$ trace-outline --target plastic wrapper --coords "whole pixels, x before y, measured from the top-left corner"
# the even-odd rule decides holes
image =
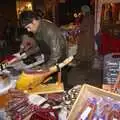
[[[97,108],[95,113],[95,117],[98,119],[107,120],[109,112],[110,112],[112,108],[111,103],[112,105],[112,99],[108,97],[109,98],[104,97],[106,98],[100,98],[97,102]]]
[[[81,88],[81,85],[77,85],[75,86],[69,90],[64,92],[63,101],[62,105],[67,108],[68,113],[71,109],[74,103],[78,96],[79,92]]]
[[[54,94],[50,96],[49,97],[45,95],[46,97],[41,96],[37,95],[31,94],[30,95],[19,90],[14,89],[10,89],[9,92],[9,96],[8,107],[6,109],[7,115],[13,120],[42,120],[40,119],[44,120],[48,120],[46,119],[49,118],[49,120],[58,120],[58,110],[62,107],[58,104],[55,104],[55,106],[52,106],[50,103],[49,105],[49,100],[54,101],[52,102],[56,103],[56,101],[60,99],[61,102],[62,96],[63,95],[57,94],[59,95],[55,94]],[[46,108],[45,106],[46,104]],[[27,119],[28,118],[30,119]]]

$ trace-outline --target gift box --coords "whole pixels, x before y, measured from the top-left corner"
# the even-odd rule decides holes
[[[112,93],[108,91],[106,91],[102,89],[96,87],[86,84],[85,83],[82,87],[76,100],[72,107],[72,108],[68,116],[68,120],[77,120],[77,115],[78,117],[79,113],[83,107],[88,98],[92,98],[90,97],[95,98],[110,97],[110,98],[115,100],[116,101],[120,101],[120,95],[113,93]]]

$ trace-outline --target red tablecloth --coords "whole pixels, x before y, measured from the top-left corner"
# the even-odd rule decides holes
[[[0,58],[0,62],[5,61],[9,61],[13,59],[14,58],[16,57],[12,55],[7,55],[9,56],[5,56]]]

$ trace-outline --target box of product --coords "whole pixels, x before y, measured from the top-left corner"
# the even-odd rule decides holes
[[[79,94],[68,116],[68,120],[93,120],[102,119],[107,120],[109,116],[110,117],[112,117],[113,115],[114,119],[118,120],[117,117],[119,117],[120,103],[120,95],[106,91],[102,89],[86,84],[84,84],[81,89]],[[118,114],[116,113],[115,115],[117,116],[114,116],[114,113],[117,112],[118,109]],[[103,106],[105,107],[104,109],[102,108]],[[105,110],[106,108],[106,112]]]

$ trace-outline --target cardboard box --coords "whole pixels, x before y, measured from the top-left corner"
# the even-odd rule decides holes
[[[87,84],[84,84],[81,89],[79,94],[74,104],[73,105],[73,106],[68,116],[68,120],[76,120],[77,117],[85,102],[88,98],[89,97],[98,97],[96,98],[107,96],[105,97],[110,97],[114,99],[115,100],[120,101],[120,95],[113,93],[112,93],[108,91],[106,91],[102,89],[95,87],[92,86]]]

